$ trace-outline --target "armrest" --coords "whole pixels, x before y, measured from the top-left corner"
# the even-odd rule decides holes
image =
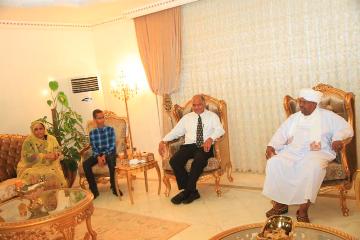
[[[347,138],[343,140],[342,141],[342,142],[344,145],[345,146],[350,143],[353,137],[348,137],[350,138]]]
[[[348,161],[346,153],[346,149],[347,145],[351,142],[353,137],[350,137],[343,140],[342,139],[343,147],[339,153],[341,156],[341,163],[344,168],[346,174],[349,180],[351,176],[351,174],[350,173]]]
[[[174,140],[166,143],[165,145],[165,149],[164,153],[162,157],[163,161],[169,161],[171,157],[179,148],[183,143],[183,138],[179,138],[179,139]]]
[[[215,138],[214,145],[214,157],[219,160],[221,159],[220,150],[220,144],[223,140],[224,139],[224,135],[222,135],[222,136],[216,139]]]
[[[354,178],[354,186],[356,201],[357,206],[360,207],[360,170],[357,170],[354,175],[353,180]]]

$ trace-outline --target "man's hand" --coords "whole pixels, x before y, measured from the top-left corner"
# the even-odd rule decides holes
[[[163,157],[165,151],[166,143],[163,141],[162,140],[159,144],[158,149],[158,151],[161,157]]]
[[[266,159],[272,158],[271,157],[275,155],[276,155],[275,149],[271,146],[267,146],[266,151],[266,155],[265,153]]]
[[[203,144],[203,145],[204,152],[209,152],[210,148],[211,148],[213,141],[213,139],[209,137]]]
[[[99,167],[103,167],[104,166],[106,162],[105,155],[99,155],[97,158],[98,163]]]
[[[332,142],[332,148],[335,152],[339,152],[343,147],[343,142],[339,140],[337,141]]]

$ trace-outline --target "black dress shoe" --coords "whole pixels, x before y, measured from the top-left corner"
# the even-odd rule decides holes
[[[116,196],[118,196],[117,192],[115,191],[117,190],[111,187],[110,189],[111,189],[113,194]],[[119,189],[118,189],[121,197],[122,195],[123,197],[123,194],[121,190]]]
[[[200,198],[200,195],[198,191],[194,191],[196,192],[191,192],[187,198],[182,201],[183,204],[189,204],[195,200]]]
[[[112,190],[112,192],[115,196],[119,196],[118,195],[116,191],[117,190]],[[123,194],[121,190],[119,189],[120,196],[123,196]]]
[[[184,199],[185,200],[189,195],[189,192],[185,190],[183,191],[182,191],[172,198],[171,201],[172,203],[177,205],[182,203]]]

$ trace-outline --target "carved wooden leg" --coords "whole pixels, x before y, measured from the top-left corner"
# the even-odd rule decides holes
[[[347,208],[346,201],[346,197],[347,191],[343,188],[345,187],[341,187],[340,192],[340,203],[343,215],[344,216],[349,216],[349,209]]]
[[[164,192],[166,197],[169,197],[171,189],[170,179],[169,178],[166,174],[167,173],[164,173],[163,180],[163,181],[165,185],[165,192]]]
[[[147,170],[144,170],[144,174],[145,186],[146,192],[148,192],[148,183],[147,174]]]
[[[232,167],[230,166],[232,165],[228,166],[226,172],[227,170],[227,177],[229,181],[229,182],[233,182],[232,171]]]
[[[128,191],[130,198],[131,204],[134,204],[132,189],[132,184],[131,173],[129,170],[127,173],[127,179]]]
[[[97,239],[97,235],[95,231],[92,229],[91,222],[91,215],[87,217],[86,220],[87,229],[88,231],[85,236],[84,239],[85,240],[89,239],[90,237],[90,235],[92,240],[96,240]]]
[[[158,195],[160,195],[161,189],[161,174],[160,169],[157,163],[157,161],[155,167],[158,177]]]
[[[356,202],[359,208],[360,206],[360,170],[357,170],[354,175],[353,177],[354,181],[354,188],[355,192]]]
[[[216,171],[213,175],[215,179],[215,190],[217,194],[218,197],[221,197],[222,193],[220,183],[220,174]]]

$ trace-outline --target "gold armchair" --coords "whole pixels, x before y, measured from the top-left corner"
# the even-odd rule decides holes
[[[349,213],[346,203],[346,194],[349,189],[351,189],[357,168],[357,162],[355,124],[355,117],[354,94],[350,92],[345,92],[339,89],[337,89],[329,85],[319,84],[312,89],[322,92],[323,96],[319,106],[322,108],[330,110],[344,118],[354,129],[354,136],[355,137],[343,140],[344,147],[339,154],[337,154],[336,159],[330,162],[326,170],[326,175],[320,189],[320,193],[327,192],[333,190],[338,190],[340,195],[340,203],[343,215],[348,217]],[[287,95],[284,99],[284,107],[287,117],[296,112],[299,111],[299,107],[295,99]]]
[[[129,143],[126,129],[127,125],[126,118],[120,117],[114,113],[110,111],[104,110],[105,125],[113,127],[115,131],[116,139],[116,149],[117,153],[125,152]],[[79,182],[80,186],[84,189],[86,188],[86,179],[85,174],[83,168],[83,162],[90,157],[92,153],[90,143],[85,148],[80,151],[81,161],[79,167],[78,166]],[[109,172],[107,167],[100,167],[96,165],[92,168],[97,182],[105,183],[109,181]],[[88,134],[92,129],[96,127],[95,123],[92,119],[87,122],[86,130]]]
[[[231,174],[232,167],[230,159],[228,130],[227,115],[227,109],[226,104],[223,100],[219,100],[210,96],[204,95],[207,109],[216,113],[219,117],[225,131],[225,134],[216,141],[214,145],[214,157],[209,159],[208,164],[205,168],[203,174],[200,176],[199,181],[203,181],[212,177],[215,179],[215,190],[218,196],[221,197],[221,190],[220,183],[221,177],[225,172],[229,181],[233,181]],[[170,179],[175,179],[172,169],[169,163],[169,161],[173,154],[178,151],[180,147],[184,142],[184,138],[183,137],[166,144],[165,152],[162,159],[163,177],[163,181],[166,187],[165,195],[169,196],[171,188]],[[171,111],[169,113],[176,124],[186,113],[191,112],[192,103],[190,99],[183,107],[177,105],[173,106]],[[187,163],[185,169],[189,171],[193,160],[191,158]]]

